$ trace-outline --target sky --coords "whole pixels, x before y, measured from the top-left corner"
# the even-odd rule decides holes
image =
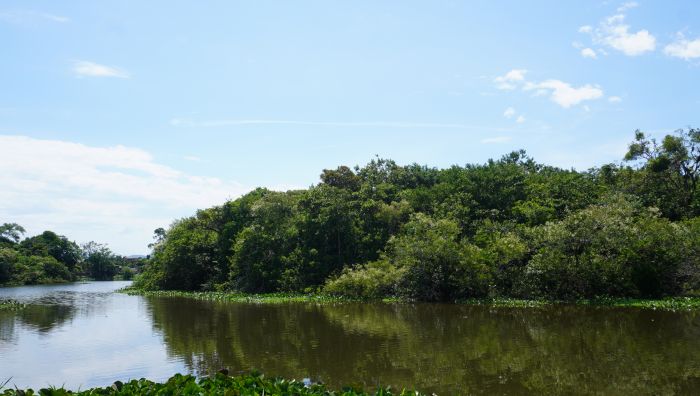
[[[317,182],[322,169],[365,164],[376,156],[437,167],[481,163],[521,148],[541,163],[582,170],[621,160],[636,128],[658,137],[684,127],[700,126],[700,1],[409,1],[405,0],[299,1],[22,1],[0,1],[0,223],[17,222],[31,235],[50,229],[81,243],[92,240],[108,244],[118,254],[146,254],[154,229],[262,186],[278,190],[305,188]]]

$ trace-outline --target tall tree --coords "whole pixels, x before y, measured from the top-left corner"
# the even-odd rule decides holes
[[[673,219],[694,217],[700,214],[700,199],[698,192],[700,177],[700,129],[691,128],[677,131],[675,135],[666,135],[659,144],[655,138],[649,138],[638,129],[635,133],[635,140],[629,145],[629,149],[625,156],[625,160],[637,162],[643,172],[644,189],[647,196],[662,197],[663,202],[659,202],[659,206]]]
[[[0,226],[0,242],[3,242],[11,244],[15,244],[19,242],[22,235],[26,232],[23,227],[16,223],[5,223]]]

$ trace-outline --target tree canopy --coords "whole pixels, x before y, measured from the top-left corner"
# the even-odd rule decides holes
[[[15,223],[5,223],[0,226],[0,285],[14,285],[70,282],[82,277],[98,280],[112,280],[116,275],[120,275],[124,278],[131,278],[135,267],[139,262],[128,262],[122,257],[115,255],[106,245],[90,242],[80,246],[66,237],[51,231],[45,231],[40,234],[22,239],[21,236],[26,232],[23,227]]]
[[[304,190],[277,192],[259,188],[237,199],[209,208],[157,231],[152,260],[136,284],[145,289],[230,290],[243,292],[314,291],[369,297],[396,295],[422,300],[453,300],[462,298],[498,296],[567,299],[606,296],[662,296],[698,293],[698,256],[687,253],[700,250],[697,234],[700,211],[700,131],[690,128],[668,135],[659,143],[638,131],[623,162],[583,171],[561,169],[536,162],[523,151],[512,152],[494,161],[439,169],[417,164],[402,166],[389,159],[375,158],[363,167],[342,166],[322,171],[319,183]]]

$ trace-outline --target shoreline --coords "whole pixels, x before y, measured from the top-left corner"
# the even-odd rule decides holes
[[[700,310],[700,297],[669,297],[660,299],[612,298],[585,299],[570,301],[504,298],[477,298],[441,303],[463,305],[472,305],[511,308],[534,308],[552,306],[579,306],[602,307],[633,308],[672,311],[689,311]],[[147,291],[130,288],[125,288],[116,292],[131,295],[139,295],[147,297],[167,297],[188,298],[200,300],[263,304],[302,303],[320,303],[324,304],[343,303],[416,303],[421,302],[393,297],[370,299],[343,297],[321,294],[274,293],[262,294],[250,294],[227,292],[197,292],[160,290],[156,291]]]

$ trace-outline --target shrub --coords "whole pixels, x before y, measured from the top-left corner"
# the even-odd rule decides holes
[[[385,259],[372,262],[352,268],[345,268],[339,277],[326,281],[323,291],[329,294],[359,298],[378,298],[396,295],[398,285],[406,270],[395,267]]]

